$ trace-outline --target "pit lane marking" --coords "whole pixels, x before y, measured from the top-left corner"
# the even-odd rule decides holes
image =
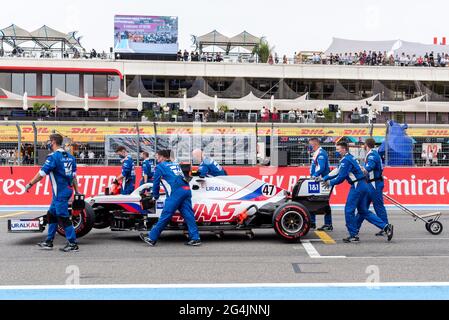
[[[19,212],[15,213],[6,215],[0,215],[0,219],[5,218],[15,217],[17,216],[26,214],[28,212]]]
[[[337,244],[336,243],[336,241],[327,233],[323,231],[315,231],[315,234],[322,240],[324,244],[333,245]]]
[[[305,240],[303,241],[302,242],[302,248],[304,248],[311,259],[345,259],[348,257],[344,256],[321,256],[320,254],[313,245],[311,241]],[[294,249],[298,250],[301,247],[294,247]]]

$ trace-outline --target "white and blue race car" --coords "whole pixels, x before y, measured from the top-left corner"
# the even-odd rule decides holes
[[[193,177],[190,182],[192,193],[192,202],[196,220],[200,230],[213,232],[220,237],[227,231],[241,231],[246,233],[250,238],[254,237],[253,229],[274,229],[281,238],[288,241],[298,241],[310,232],[311,222],[310,214],[324,214],[329,202],[331,190],[325,188],[318,182],[312,179],[301,179],[294,188],[292,193],[273,185],[249,176],[223,176],[225,177],[205,178]],[[72,218],[78,237],[86,235],[93,229],[104,229],[109,228],[113,231],[149,230],[158,220],[164,207],[165,196],[161,189],[161,199],[153,201],[151,195],[152,184],[147,184],[140,187],[130,195],[117,195],[101,194],[91,198],[85,199],[85,205],[71,210]],[[9,232],[43,232],[48,219],[44,216],[30,220],[11,220],[9,224]],[[181,215],[175,215],[169,225],[167,230],[187,230]],[[57,231],[63,235],[64,229]],[[28,231],[26,225],[31,226]]]

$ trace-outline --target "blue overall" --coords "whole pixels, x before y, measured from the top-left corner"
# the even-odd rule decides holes
[[[70,218],[69,211],[69,201],[73,194],[72,184],[76,176],[76,170],[77,170],[75,158],[64,150],[60,149],[49,155],[39,173],[41,177],[49,176],[52,187],[52,192],[53,196],[51,205],[48,211],[49,215],[49,225],[47,241],[53,241],[56,235],[58,224],[58,218]],[[73,225],[64,227],[66,238],[71,243],[76,243],[76,234]]]
[[[327,176],[323,179],[329,182],[331,187],[341,184],[346,180],[352,185],[348,195],[345,207],[345,214],[346,226],[351,237],[358,236],[358,229],[357,224],[359,217],[363,217],[363,219],[368,221],[383,230],[387,225],[378,217],[367,210],[366,203],[368,198],[367,196],[369,192],[368,185],[366,178],[361,169],[355,157],[348,153],[344,157],[340,162],[337,176]],[[358,214],[356,216],[356,209]]]
[[[330,166],[328,154],[323,148],[319,148],[313,158],[310,170],[311,177],[324,177],[330,174]],[[326,212],[324,220],[325,225],[332,225],[333,221],[332,220],[332,215],[330,206],[326,208]],[[316,224],[316,215],[311,213],[311,220],[312,224]]]
[[[379,154],[376,150],[371,150],[368,154],[365,161],[365,168],[368,173],[368,185],[369,191],[366,202],[367,209],[368,211],[372,203],[377,216],[385,223],[389,224],[387,212],[384,204],[383,189],[384,191],[383,170],[382,160]],[[364,219],[361,217],[359,217],[358,224],[358,229],[362,226]]]
[[[121,192],[122,195],[129,195],[134,192],[136,179],[134,162],[131,156],[129,154],[127,157],[122,160],[122,171],[121,173],[124,178],[123,180]]]
[[[192,195],[189,184],[186,180],[181,168],[178,164],[168,161],[157,164],[155,171],[153,186],[153,197],[158,200],[161,182],[167,192],[167,196],[162,214],[157,224],[152,229],[149,234],[149,238],[153,241],[157,241],[159,238],[161,233],[168,225],[176,211],[179,210],[187,226],[189,234],[190,240],[200,240],[199,233],[192,206]],[[170,186],[170,195],[167,187],[163,184],[166,183]],[[160,181],[164,179],[164,183]]]
[[[140,185],[141,187],[144,183],[144,176],[147,176],[148,178],[147,183],[151,182],[153,179],[154,173],[153,162],[148,159],[147,159],[143,161],[142,166],[142,179],[140,183]]]
[[[203,178],[209,176],[216,177],[221,176],[225,176],[227,175],[224,169],[214,160],[212,158],[206,157],[202,162],[199,167],[198,171],[200,178]]]

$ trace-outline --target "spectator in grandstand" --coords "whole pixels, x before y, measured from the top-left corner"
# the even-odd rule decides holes
[[[270,54],[268,58],[268,59],[267,63],[271,65],[275,64],[274,63],[274,60],[272,54]]]
[[[279,122],[280,118],[280,115],[277,109],[275,108],[273,108],[273,112],[271,114],[271,118],[272,122]]]
[[[268,109],[266,108],[268,107],[263,106],[262,110],[261,111],[261,118],[263,122],[268,122],[269,120],[270,114]]]
[[[189,54],[187,50],[184,50],[183,57],[183,58],[185,62],[189,61]]]
[[[91,149],[88,153],[89,164],[91,164],[91,165],[95,163],[95,154]]]
[[[183,57],[182,52],[180,49],[177,54],[177,61],[182,61]]]
[[[286,55],[284,55],[283,58],[283,64],[288,64],[288,59]]]

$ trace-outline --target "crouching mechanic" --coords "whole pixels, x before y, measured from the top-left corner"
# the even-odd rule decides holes
[[[341,184],[346,180],[351,186],[347,199],[345,207],[345,216],[346,224],[349,234],[348,238],[342,239],[346,243],[359,242],[359,232],[357,224],[358,219],[362,217],[385,232],[390,242],[393,237],[393,226],[384,222],[378,217],[367,210],[366,203],[369,190],[366,178],[355,157],[350,154],[348,144],[343,142],[337,143],[337,155],[342,158],[337,170],[338,176],[329,175],[323,178],[323,182],[324,186],[329,188]],[[355,214],[357,208],[358,215]]]
[[[199,149],[197,149],[192,152],[192,156],[195,163],[200,163],[198,170],[199,176],[200,178],[204,178],[208,176],[216,177],[221,176],[227,176],[227,174],[225,170],[213,159],[209,157],[205,156],[203,151]]]
[[[156,159],[158,163],[155,170],[153,186],[153,196],[155,200],[159,199],[159,194],[161,182],[167,194],[163,211],[158,222],[147,235],[143,234],[140,235],[141,239],[150,246],[155,246],[162,232],[167,226],[175,213],[179,210],[187,226],[189,234],[189,240],[185,245],[193,246],[197,246],[201,245],[199,233],[196,223],[192,206],[192,195],[190,187],[178,163],[174,163],[170,160],[171,150],[163,150],[156,153]],[[168,183],[167,187],[164,183]]]
[[[76,233],[69,215],[68,204],[73,194],[73,188],[77,194],[79,194],[78,185],[76,177],[77,168],[75,158],[61,147],[63,142],[63,137],[58,134],[52,134],[49,139],[47,146],[53,152],[48,156],[46,161],[42,168],[30,182],[26,185],[26,191],[28,191],[37,183],[42,180],[45,176],[49,175],[52,187],[53,195],[53,199],[48,214],[48,222],[49,224],[47,240],[37,245],[44,250],[53,250],[53,243],[59,224],[64,230],[68,244],[60,251],[67,252],[75,252],[79,250],[76,239]]]
[[[121,195],[129,195],[134,192],[136,180],[135,168],[133,159],[128,153],[125,147],[119,146],[116,150],[116,154],[118,154],[121,160],[122,166],[122,170],[120,175],[115,179],[114,184],[118,185],[120,181],[124,181],[122,182]]]
[[[328,154],[321,146],[319,138],[311,138],[309,141],[309,152],[313,154],[312,165],[311,163],[310,173],[312,178],[322,178],[330,174],[330,166]],[[325,209],[324,225],[317,231],[333,231],[332,214],[331,207],[327,206]],[[316,215],[312,213],[311,218],[311,228],[316,230]]]
[[[372,203],[377,216],[384,222],[388,224],[389,221],[386,209],[384,203],[384,196],[383,194],[384,186],[383,169],[382,160],[379,154],[375,149],[375,140],[370,138],[366,140],[364,147],[367,154],[364,167],[362,169],[367,177],[369,191],[365,206],[369,210],[371,203]],[[360,229],[363,224],[364,218],[360,216],[358,220],[358,228]],[[375,236],[384,236],[385,234],[382,230]]]

